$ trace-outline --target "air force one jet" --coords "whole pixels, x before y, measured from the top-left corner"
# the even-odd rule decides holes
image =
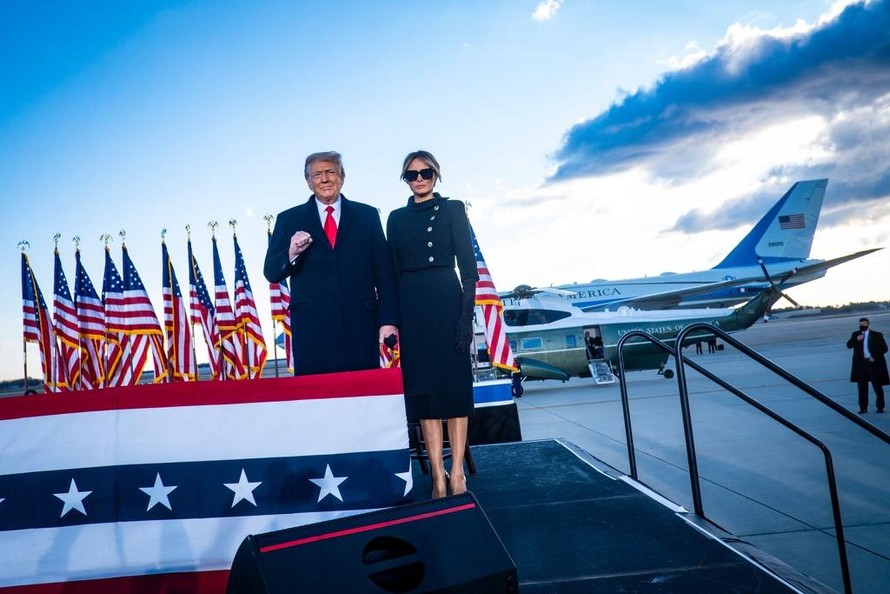
[[[867,255],[882,248],[869,249],[829,260],[808,259],[828,180],[797,181],[721,262],[709,270],[687,273],[666,273],[659,276],[612,281],[600,280],[556,286],[571,293],[567,296],[575,306],[586,311],[600,311],[624,305],[647,309],[667,309],[689,307],[727,307],[748,301],[769,286],[783,289],[822,278],[830,267]],[[787,295],[781,295],[793,303]]]

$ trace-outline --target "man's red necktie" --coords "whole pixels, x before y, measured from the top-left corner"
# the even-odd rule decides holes
[[[334,206],[326,206],[326,216],[324,224],[324,232],[332,248],[335,246],[337,231],[337,225],[333,216]]]

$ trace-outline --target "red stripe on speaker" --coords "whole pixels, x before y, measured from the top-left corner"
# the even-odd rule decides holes
[[[320,541],[363,532],[375,530],[392,526],[426,519],[434,517],[467,510],[477,507],[475,503],[469,503],[455,507],[417,515],[368,525],[299,539],[266,546],[259,549],[260,554]]]

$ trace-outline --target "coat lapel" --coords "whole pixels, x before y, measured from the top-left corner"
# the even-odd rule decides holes
[[[308,230],[313,238],[313,242],[324,246],[328,250],[332,249],[324,232],[318,210],[318,202],[313,194],[306,204],[307,209],[306,216],[308,219]]]

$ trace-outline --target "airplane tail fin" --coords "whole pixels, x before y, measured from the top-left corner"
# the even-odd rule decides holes
[[[808,259],[828,180],[819,179],[796,182],[721,262],[714,267],[715,269],[742,266],[757,265],[760,258],[766,263],[789,260],[803,260]]]

